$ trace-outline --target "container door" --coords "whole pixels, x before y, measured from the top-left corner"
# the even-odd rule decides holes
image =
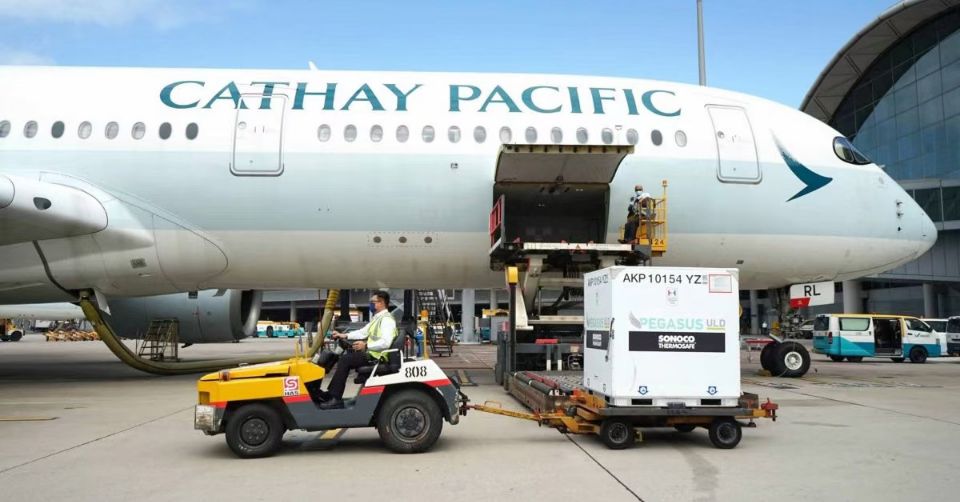
[[[708,105],[707,109],[713,125],[718,157],[718,178],[723,182],[746,183],[759,183],[761,179],[761,172],[752,128],[745,110],[739,107]]]

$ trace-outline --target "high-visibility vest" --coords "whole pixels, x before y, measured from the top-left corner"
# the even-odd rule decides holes
[[[389,313],[375,318],[370,324],[367,330],[367,343],[373,342],[377,342],[382,338],[381,327],[382,321]],[[368,350],[368,354],[375,359],[385,359],[383,352]],[[394,342],[392,336],[390,342]]]

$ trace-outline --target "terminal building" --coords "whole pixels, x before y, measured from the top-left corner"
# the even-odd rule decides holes
[[[856,281],[844,281],[835,305],[818,309],[825,312],[879,312],[907,314],[933,318],[960,314],[960,0],[909,0],[899,2],[857,33],[832,59],[816,80],[800,106],[803,111],[827,123],[852,140],[856,147],[902,185],[927,212],[938,228],[938,241],[923,257],[888,272]]]

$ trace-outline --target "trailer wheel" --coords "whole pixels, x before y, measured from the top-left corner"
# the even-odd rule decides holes
[[[896,363],[900,363],[904,362],[905,358],[901,357],[894,357],[889,359]]]
[[[0,342],[6,342],[10,340],[10,338],[8,335],[4,334],[5,335],[0,335]]]
[[[709,438],[715,447],[721,449],[731,449],[736,447],[742,438],[742,427],[736,420],[731,417],[717,417],[711,424],[709,428]]]
[[[846,359],[850,362],[861,362],[863,359],[863,357],[861,356],[847,356]]]
[[[608,448],[618,450],[627,448],[634,444],[635,440],[635,432],[632,424],[626,420],[621,418],[613,418],[604,421],[601,427],[599,435],[601,440]]]
[[[925,363],[927,359],[928,355],[926,349],[922,347],[915,347],[910,351],[909,356],[911,363]]]
[[[16,330],[10,334],[9,339],[10,341],[15,342],[16,342],[21,340],[23,335],[22,331]]]
[[[442,414],[436,402],[421,390],[404,390],[389,396],[377,414],[376,421],[379,435],[388,448],[398,453],[418,453],[430,449],[438,438],[442,430],[443,422]]]
[[[803,376],[809,369],[811,362],[809,353],[804,346],[796,342],[785,342],[777,344],[775,365],[779,371],[774,372],[774,375],[783,377],[796,378]]]
[[[673,427],[679,432],[684,433],[688,433],[694,431],[696,427],[696,425],[692,424],[677,424]]]
[[[765,370],[769,371],[772,375],[775,371],[775,352],[774,347],[777,343],[768,343],[761,349],[760,357],[761,367]]]
[[[844,358],[845,357],[841,356],[832,355],[828,357],[835,362],[843,362]]]
[[[273,455],[278,451],[285,428],[279,415],[274,409],[264,403],[250,403],[242,406],[231,415],[226,424],[226,440],[228,445],[235,454],[242,458],[259,458]]]

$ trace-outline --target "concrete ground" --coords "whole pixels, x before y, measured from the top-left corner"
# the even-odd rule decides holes
[[[758,352],[743,356],[743,390],[770,397],[781,404],[781,419],[746,430],[743,442],[734,450],[714,450],[703,429],[685,435],[669,429],[647,430],[642,443],[626,451],[607,450],[596,438],[567,436],[532,423],[473,412],[454,427],[447,424],[435,448],[427,454],[400,456],[387,452],[373,429],[351,430],[334,440],[324,440],[316,433],[287,433],[281,454],[268,459],[242,460],[233,457],[222,436],[208,437],[192,429],[196,376],[154,377],[124,367],[98,342],[47,343],[39,335],[29,335],[21,342],[0,344],[0,484],[3,500],[186,500],[255,500],[302,496],[356,500],[571,500],[577,496],[596,500],[894,500],[947,498],[960,460],[960,358],[933,360],[923,365],[878,360],[860,363],[833,363],[818,355],[811,371],[804,379],[779,379],[757,376]],[[251,340],[240,343],[186,348],[181,355],[197,358],[293,350],[290,340]],[[496,400],[518,410],[521,406],[493,384],[489,369],[470,369],[465,372],[478,385],[464,388],[473,401]],[[365,478],[372,469],[379,473],[377,482]]]

